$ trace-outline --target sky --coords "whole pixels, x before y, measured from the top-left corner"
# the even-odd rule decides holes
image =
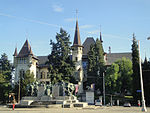
[[[78,20],[81,42],[83,43],[87,37],[99,38],[100,30],[102,33],[104,50],[107,54],[110,45],[112,53],[125,52],[131,52],[131,48],[133,33],[135,33],[136,39],[140,41],[140,52],[143,60],[145,57],[150,58],[150,40],[146,40],[150,35],[150,0],[0,0],[0,54],[7,53],[9,60],[13,61],[13,54],[16,46],[19,52],[24,43],[27,38],[32,48],[33,53],[37,56],[42,56],[50,54],[51,50],[51,46],[49,44],[51,40],[55,41],[56,33],[59,33],[61,27],[65,30],[70,34],[70,41],[72,42],[74,37],[76,16]],[[76,10],[79,12],[76,15]]]

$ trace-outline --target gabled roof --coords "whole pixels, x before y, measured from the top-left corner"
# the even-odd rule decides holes
[[[88,51],[89,53],[90,47],[90,46],[95,44],[95,39],[94,41],[93,37],[87,37],[83,44],[83,54],[86,55],[87,55]]]
[[[76,25],[74,38],[73,46],[82,46],[81,43],[80,39],[80,35],[79,30],[78,21],[76,21]]]
[[[123,58],[124,57],[131,60],[132,62],[132,53],[130,52],[126,52],[128,53],[110,53],[106,54],[106,60],[107,58],[106,63],[106,65],[110,65],[116,61]]]
[[[30,44],[29,44],[28,40],[26,40],[22,48],[17,56],[18,57],[24,57],[30,55],[32,55],[33,57],[33,55]]]
[[[48,56],[37,56],[38,60],[38,66],[41,67],[46,67],[49,66],[45,63],[48,61]]]

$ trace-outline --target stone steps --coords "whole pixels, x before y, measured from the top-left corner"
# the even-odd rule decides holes
[[[82,107],[83,108],[88,106],[88,104],[84,102],[77,102],[79,103],[74,103],[66,104],[62,105],[62,107],[67,108],[78,107]]]

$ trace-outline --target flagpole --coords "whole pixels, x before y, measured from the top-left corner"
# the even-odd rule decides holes
[[[143,82],[142,71],[141,62],[140,49],[140,41],[138,39],[138,43],[139,55],[139,62],[140,72],[140,76],[141,86],[142,100],[142,110],[143,112],[147,112],[147,111],[145,103],[144,93]]]

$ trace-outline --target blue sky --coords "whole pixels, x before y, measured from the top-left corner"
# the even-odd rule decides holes
[[[90,37],[99,38],[100,26],[101,24],[101,30],[103,38],[103,43],[105,52],[108,52],[108,47],[111,46],[112,52],[131,52],[132,34],[135,33],[136,39],[140,40],[141,44],[141,54],[142,58],[145,58],[145,53],[148,58],[150,57],[150,40],[147,40],[147,37],[150,36],[150,1],[148,0],[0,0],[0,54],[5,52],[8,56],[11,61],[13,59],[12,55],[13,55],[16,45],[19,51],[23,45],[26,39],[28,39],[31,45],[33,53],[38,56],[47,55],[51,52],[51,48],[49,44],[50,39],[55,40],[56,32],[59,32],[60,28],[61,27],[69,33],[71,37],[71,41],[73,41],[74,35],[75,24],[76,16],[76,9],[78,9],[78,15],[80,34],[81,39],[82,43],[85,41],[86,37]]]

